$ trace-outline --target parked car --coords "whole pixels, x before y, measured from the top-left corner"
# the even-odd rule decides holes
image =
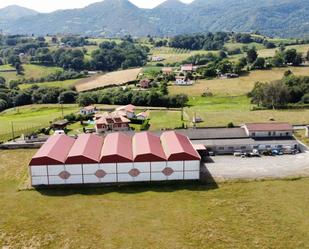
[[[245,155],[245,153],[241,151],[235,151],[234,154],[235,157],[240,157],[244,155]]]

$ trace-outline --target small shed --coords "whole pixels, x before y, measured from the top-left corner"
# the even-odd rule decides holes
[[[52,124],[53,130],[64,130],[69,123],[69,121],[65,119],[63,120],[56,121]]]

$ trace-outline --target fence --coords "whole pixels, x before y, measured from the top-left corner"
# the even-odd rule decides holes
[[[13,129],[15,131],[9,131],[1,133],[0,134],[0,143],[4,143],[9,141],[13,139],[13,135],[14,137],[14,139],[19,137],[23,134],[29,134],[34,132],[38,130],[39,129],[49,126],[49,124],[47,123],[43,124],[33,126],[29,126],[21,128]]]

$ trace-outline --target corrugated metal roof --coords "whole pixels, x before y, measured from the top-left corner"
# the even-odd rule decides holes
[[[75,139],[65,135],[54,135],[49,138],[46,142],[38,151],[32,159],[30,163],[30,165],[54,165],[61,164],[65,163],[65,161],[75,141]]]
[[[293,131],[293,126],[288,123],[247,123],[249,124],[245,124],[245,125],[250,132],[259,131]]]
[[[192,145],[190,141],[187,137],[172,131],[168,132],[165,132],[161,135],[161,139],[166,156],[169,161],[173,161],[192,160],[200,160],[200,156],[199,155]]]
[[[135,162],[160,161],[165,161],[166,157],[161,144],[160,138],[157,136],[148,132],[144,132],[140,133],[136,133],[133,138],[133,158]]]
[[[74,164],[93,163],[97,163],[100,159],[101,151],[104,139],[103,138],[93,134],[83,134],[79,135],[71,149],[68,156],[66,160],[66,164]]]
[[[133,160],[132,145],[132,138],[129,136],[122,133],[111,133],[106,136],[102,149],[100,162],[103,163],[115,163],[128,162],[132,162]]]

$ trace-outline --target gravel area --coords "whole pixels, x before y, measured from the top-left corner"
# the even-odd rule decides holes
[[[209,162],[205,164],[202,170],[204,173],[212,178],[216,181],[241,180],[267,179],[272,178],[302,177],[309,177],[309,151],[295,155],[288,155],[271,157],[251,158],[242,158],[231,156],[215,156],[210,159],[214,162]]]

